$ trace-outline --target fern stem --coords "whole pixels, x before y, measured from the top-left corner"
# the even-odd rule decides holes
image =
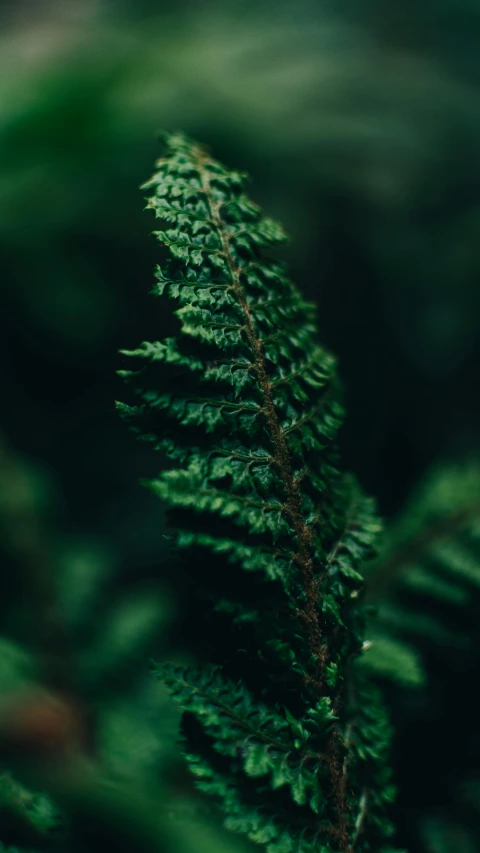
[[[323,686],[321,680],[327,657],[327,650],[322,638],[317,612],[318,586],[314,576],[313,562],[309,550],[312,539],[312,532],[302,517],[300,492],[293,473],[293,468],[284,433],[280,425],[273,401],[271,383],[269,379],[262,350],[263,343],[255,328],[250,309],[241,282],[241,270],[234,264],[229,245],[229,238],[225,233],[225,225],[220,214],[222,202],[215,204],[211,199],[209,176],[204,168],[205,156],[201,150],[198,153],[198,168],[202,187],[205,193],[211,217],[222,245],[224,258],[226,258],[233,289],[245,318],[245,328],[248,340],[254,356],[253,364],[264,399],[263,412],[267,423],[274,448],[272,460],[281,471],[287,497],[285,508],[295,530],[299,546],[297,561],[302,571],[304,588],[306,599],[306,607],[298,613],[307,626],[312,652],[319,664],[317,689],[321,692]]]
[[[253,365],[264,400],[263,411],[274,449],[272,460],[281,472],[287,498],[285,508],[297,536],[298,553],[293,556],[301,571],[306,603],[304,608],[298,610],[297,614],[305,625],[312,654],[317,662],[317,673],[312,685],[320,697],[325,689],[323,674],[328,660],[328,647],[323,638],[318,616],[318,604],[319,586],[323,577],[315,577],[314,564],[310,551],[313,538],[313,529],[306,522],[302,514],[299,484],[294,474],[292,462],[285,437],[285,433],[280,424],[273,400],[272,389],[263,353],[263,342],[256,329],[241,281],[241,270],[236,266],[231,254],[228,237],[225,233],[225,225],[220,214],[222,203],[211,202],[210,179],[204,167],[205,157],[200,149],[197,161],[201,184],[204,189],[212,220],[222,244],[223,254],[226,259],[233,289],[245,318],[245,331],[254,356]],[[341,736],[335,728],[327,747],[327,760],[334,793],[338,825],[338,839],[342,853],[349,853],[350,846],[347,822],[346,779],[343,773],[340,755]]]

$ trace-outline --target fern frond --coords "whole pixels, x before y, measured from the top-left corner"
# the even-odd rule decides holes
[[[476,635],[475,626],[467,616],[474,606],[480,594],[480,465],[472,460],[463,464],[439,465],[424,478],[401,515],[391,527],[386,545],[379,559],[370,569],[370,598],[380,603],[374,629],[426,654],[440,645],[452,651],[469,649]]]
[[[457,463],[440,463],[424,477],[391,529],[385,548],[378,561],[371,565],[371,599],[377,604],[377,613],[369,632],[371,647],[364,656],[363,665],[388,687],[398,735],[397,771],[402,793],[397,806],[402,824],[413,848],[438,850],[444,853],[469,853],[480,845],[480,822],[478,818],[478,718],[479,710],[477,682],[480,654],[480,464],[475,459]]]
[[[179,335],[129,351],[138,366],[122,373],[140,398],[139,407],[120,405],[120,411],[142,438],[151,441],[179,466],[162,472],[149,485],[170,510],[172,541],[190,561],[192,574],[207,562],[216,579],[211,591],[216,612],[228,613],[239,630],[231,655],[216,652],[223,669],[162,667],[158,670],[186,712],[187,756],[200,785],[223,801],[228,826],[265,845],[270,853],[385,850],[391,827],[385,811],[391,798],[388,765],[389,730],[376,694],[355,671],[363,640],[362,563],[373,555],[380,526],[371,502],[339,467],[336,437],[344,415],[334,360],[318,343],[313,306],[304,301],[280,264],[263,253],[286,239],[282,228],[264,215],[245,193],[246,175],[227,169],[182,134],[166,136],[166,155],[158,161],[156,173],[144,187],[150,194],[147,206],[169,227],[154,233],[166,252],[166,262],[158,271],[154,295],[167,295],[174,303]],[[249,581],[240,581],[241,569],[248,573]]]

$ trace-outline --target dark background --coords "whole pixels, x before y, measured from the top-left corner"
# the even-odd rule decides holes
[[[0,320],[1,407],[0,426],[10,447],[48,483],[58,530],[83,548],[96,547],[118,566],[117,585],[168,573],[161,507],[137,481],[153,474],[162,462],[129,434],[114,412],[114,400],[125,395],[114,371],[123,364],[117,350],[167,335],[172,327],[164,305],[147,297],[159,251],[148,233],[154,227],[137,186],[150,175],[159,150],[155,130],[181,128],[210,147],[226,164],[251,172],[253,197],[284,223],[293,240],[285,255],[302,292],[318,303],[321,338],[339,357],[349,415],[342,436],[344,458],[388,518],[394,515],[419,477],[435,460],[468,456],[479,449],[480,305],[480,6],[473,0],[346,0],[342,2],[194,2],[176,1],[18,2],[0,5],[0,266],[2,273]],[[4,596],[3,617],[8,620],[9,598]]]
[[[128,2],[4,4],[3,10],[0,158],[2,299],[0,353],[4,379],[2,425],[11,442],[55,470],[69,522],[114,540],[124,555],[143,541],[146,553],[158,546],[156,508],[135,486],[137,475],[150,473],[156,462],[126,435],[113,410],[113,399],[123,393],[113,373],[119,362],[116,350],[165,333],[169,321],[147,297],[157,252],[137,185],[148,176],[158,152],[155,129],[181,127],[210,146],[220,159],[252,173],[254,196],[284,222],[293,239],[287,254],[298,285],[318,303],[322,340],[339,355],[349,414],[343,437],[346,459],[388,515],[396,509],[420,472],[439,454],[468,450],[478,442],[479,368],[480,107],[478,43],[480,12],[472,2],[373,3],[295,3],[150,3]]]

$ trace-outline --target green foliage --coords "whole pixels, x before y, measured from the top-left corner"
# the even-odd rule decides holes
[[[148,484],[170,510],[172,544],[189,564],[189,573],[213,598],[214,610],[232,619],[218,622],[213,655],[221,668],[161,666],[158,671],[183,707],[187,757],[200,788],[222,800],[227,826],[264,845],[270,853],[386,850],[391,827],[385,811],[393,796],[388,767],[389,729],[377,693],[355,664],[363,643],[362,563],[374,553],[379,526],[371,501],[363,496],[357,484],[339,468],[336,438],[343,414],[334,359],[317,344],[313,306],[303,300],[278,261],[263,252],[285,241],[283,229],[266,217],[245,193],[246,175],[225,168],[184,135],[166,136],[166,156],[158,160],[156,173],[144,187],[149,193],[148,206],[167,227],[153,233],[165,248],[166,261],[158,270],[154,295],[166,295],[175,301],[179,335],[123,353],[136,359],[137,369],[120,371],[137,393],[138,405],[119,404],[120,412],[137,432],[172,460],[173,465]]]
[[[120,571],[114,556],[97,543],[81,544],[46,516],[47,496],[51,497],[52,481],[0,441],[0,494],[1,566],[4,573],[23,581],[19,602],[13,582],[10,587],[9,608],[13,614],[11,636],[0,638],[0,851],[94,852],[100,847],[97,839],[85,838],[84,826],[91,822],[117,845],[115,809],[132,784],[158,791],[158,800],[165,794],[158,784],[159,773],[177,755],[172,736],[177,726],[177,715],[170,710],[166,689],[149,678],[146,658],[160,642],[170,618],[170,601],[160,586],[145,588],[139,583],[126,591],[121,590]],[[82,778],[81,758],[76,772],[77,751],[88,747],[77,742],[78,723],[95,747],[95,762],[90,777]],[[142,815],[132,832],[135,843],[127,849],[145,850],[146,822]],[[134,822],[134,808],[126,804],[127,822]],[[118,789],[110,800],[109,788],[114,781]],[[89,751],[89,767],[94,757]]]
[[[470,0],[332,4],[264,2],[128,3],[25,3],[20,0],[2,11],[1,157],[3,284],[4,427],[17,446],[54,470],[61,483],[66,526],[76,531],[62,605],[76,611],[81,636],[73,635],[94,706],[102,705],[101,728],[109,763],[125,775],[144,762],[153,768],[157,738],[170,739],[164,708],[153,701],[145,730],[144,701],[158,683],[137,693],[129,676],[154,651],[132,641],[127,671],[115,649],[119,570],[164,572],[163,515],[153,497],[132,487],[139,471],[150,472],[147,446],[130,442],[109,411],[111,372],[116,345],[175,335],[169,311],[150,320],[138,297],[137,284],[147,276],[156,245],[147,246],[135,186],[153,147],[151,128],[159,120],[210,140],[227,162],[239,162],[255,175],[257,194],[294,232],[293,263],[303,292],[321,304],[322,338],[340,357],[349,395],[349,416],[343,440],[350,462],[389,514],[418,475],[445,446],[467,450],[478,445],[479,268],[479,7]],[[382,624],[369,627],[371,646],[359,661],[387,683],[400,727],[396,774],[410,798],[397,825],[405,827],[436,803],[446,816],[422,820],[426,830],[405,843],[411,853],[426,853],[446,845],[462,853],[480,797],[472,768],[479,765],[473,738],[479,708],[465,684],[476,685],[475,655],[478,603],[469,589],[467,604],[447,607],[434,595],[398,589],[381,597]],[[0,679],[6,691],[39,673],[14,641],[23,613],[13,600],[12,583],[28,598],[30,583],[8,562],[3,571]],[[233,587],[213,602],[214,615],[232,623],[232,638],[240,647],[248,626],[265,613],[260,594],[241,603],[233,564],[227,568]],[[98,537],[119,555],[101,601],[83,595],[83,582],[98,560],[88,554],[90,539]],[[198,631],[198,611],[187,610],[180,601],[184,645],[203,651],[206,631]],[[453,793],[453,754],[470,767],[463,798]],[[146,602],[130,619],[131,586],[125,601],[126,633],[148,613]],[[401,638],[388,621],[388,608],[402,611]],[[32,228],[32,200],[48,199]],[[180,571],[174,579],[182,597],[187,584]],[[210,587],[203,562],[195,572]],[[420,733],[415,718],[425,714],[428,719]],[[288,662],[288,643],[277,648]],[[438,798],[440,778],[450,779]],[[414,705],[406,715],[401,702]]]
[[[3,841],[9,841],[26,847],[39,845],[43,847],[47,842],[55,841],[55,836],[62,833],[62,822],[57,810],[53,807],[51,802],[46,796],[39,794],[32,794],[29,790],[12,778],[10,774],[6,773],[0,776],[0,824]],[[0,851],[3,849],[0,843]]]
[[[480,824],[478,806],[478,769],[480,762],[478,743],[478,716],[480,711],[477,683],[480,660],[480,634],[478,614],[480,605],[480,467],[476,458],[462,462],[439,464],[425,476],[391,528],[383,553],[370,570],[372,598],[377,603],[377,614],[370,627],[371,648],[365,656],[365,662],[387,686],[397,734],[396,772],[401,792],[399,804],[400,818],[411,849],[435,850],[439,853],[470,853],[480,846]],[[381,650],[390,647],[388,658]]]
[[[475,608],[480,594],[480,468],[476,460],[461,464],[439,465],[428,474],[416,489],[409,502],[389,531],[388,539],[379,560],[370,567],[372,594],[379,604],[372,631],[389,641],[400,643],[404,655],[409,649],[423,657],[423,668],[428,669],[430,655],[440,653],[456,659],[477,643]],[[392,679],[404,673],[404,668],[393,664],[391,671]]]

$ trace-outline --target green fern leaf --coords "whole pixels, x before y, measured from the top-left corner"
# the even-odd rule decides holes
[[[402,796],[398,806],[402,821],[413,847],[452,853],[465,853],[478,848],[480,836],[478,809],[479,792],[476,783],[478,763],[478,703],[476,685],[480,655],[479,609],[480,597],[480,466],[477,458],[460,462],[438,463],[422,480],[393,524],[380,559],[371,565],[370,597],[377,611],[369,631],[370,648],[363,657],[363,666],[381,682],[388,682],[390,699],[398,720],[399,746],[397,751],[398,775],[402,785]],[[438,751],[439,738],[443,732],[455,733],[451,747]],[[418,794],[426,789],[430,794],[425,802]]]
[[[263,845],[269,853],[324,853],[384,850],[392,830],[385,811],[391,798],[388,765],[389,728],[376,693],[366,685],[355,663],[363,644],[362,563],[373,555],[380,527],[372,503],[339,467],[336,437],[344,416],[334,358],[317,343],[314,307],[303,300],[280,263],[263,253],[286,239],[282,228],[264,215],[245,193],[246,175],[228,170],[181,133],[165,137],[166,155],[158,161],[156,173],[144,187],[149,193],[148,206],[166,226],[154,234],[166,252],[166,262],[158,271],[154,294],[173,299],[178,335],[128,352],[138,368],[121,372],[141,400],[137,407],[120,404],[120,412],[140,436],[168,455],[178,466],[161,472],[149,485],[171,511],[171,541],[194,567],[204,556],[217,569],[223,589],[211,589],[215,611],[230,615],[239,635],[232,654],[222,656],[223,669],[160,666],[157,670],[185,711],[186,754],[200,789],[222,800],[228,827]]]

